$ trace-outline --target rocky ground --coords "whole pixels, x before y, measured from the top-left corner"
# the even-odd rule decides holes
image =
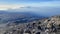
[[[19,24],[16,24],[16,23],[8,23],[3,30],[4,32],[2,32],[2,34],[60,34],[60,16],[59,15],[58,16],[53,16],[49,18],[46,18],[41,20],[33,21],[28,23],[19,23]],[[0,33],[1,33],[1,32]]]

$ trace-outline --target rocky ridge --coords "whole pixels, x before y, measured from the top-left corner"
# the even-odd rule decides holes
[[[27,23],[21,23],[19,24],[11,23],[11,25],[7,26],[9,25],[6,25],[7,29],[4,33],[5,34],[60,34],[60,16],[59,15],[57,16],[53,16],[49,18],[45,18],[41,20],[34,21]]]

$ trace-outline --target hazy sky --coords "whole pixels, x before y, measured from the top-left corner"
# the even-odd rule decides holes
[[[17,13],[17,11],[21,12],[25,11],[23,12],[28,11],[32,11],[40,15],[49,15],[47,16],[51,15],[55,15],[60,14],[60,0],[0,0],[0,10],[1,10],[14,11],[12,12],[16,11]]]
[[[51,7],[60,7],[60,0],[0,0],[0,10],[4,10],[11,9],[20,9],[20,7],[28,7],[26,6],[35,7],[42,7],[46,6]]]

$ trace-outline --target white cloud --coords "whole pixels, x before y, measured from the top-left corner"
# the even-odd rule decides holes
[[[16,9],[21,7],[25,7],[22,5],[0,5],[0,10],[5,10],[12,9]]]
[[[46,7],[44,6],[53,7],[60,7],[60,1],[47,1],[49,2],[45,2],[33,3],[27,3],[20,5],[22,4],[16,4],[12,5],[14,4],[7,5],[9,4],[5,5],[3,4],[2,6],[0,3],[0,10],[4,10],[13,9],[20,9],[20,7],[30,6],[35,7],[42,7],[40,6],[44,7],[42,6]]]

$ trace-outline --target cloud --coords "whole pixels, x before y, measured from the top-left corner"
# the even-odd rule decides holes
[[[21,4],[15,3],[17,4],[13,3],[15,4],[11,3],[13,4],[1,4],[0,2],[0,10],[4,10],[13,9],[11,10],[16,9],[24,9],[22,8],[26,9],[31,8],[32,11],[32,7],[47,7],[45,6],[50,7],[60,7],[60,1],[49,1],[47,2],[43,2],[33,3],[35,2],[31,3],[25,3]]]
[[[39,15],[45,15],[46,16],[47,15],[48,16],[60,14],[60,6],[54,6],[54,7],[49,5],[49,6],[36,7],[29,6],[19,5],[0,5],[1,6],[0,9],[4,10],[9,9],[6,11],[15,12],[24,12],[28,11],[32,12],[30,11],[37,13]]]
[[[0,10],[5,10],[12,9],[16,9],[20,7],[23,7],[23,5],[0,5]]]
[[[9,10],[7,11],[16,12],[33,12],[39,15],[50,16],[56,15],[60,14],[60,7],[33,7],[29,6],[27,7],[21,7],[18,9]],[[29,8],[28,9],[28,7],[29,7]]]

